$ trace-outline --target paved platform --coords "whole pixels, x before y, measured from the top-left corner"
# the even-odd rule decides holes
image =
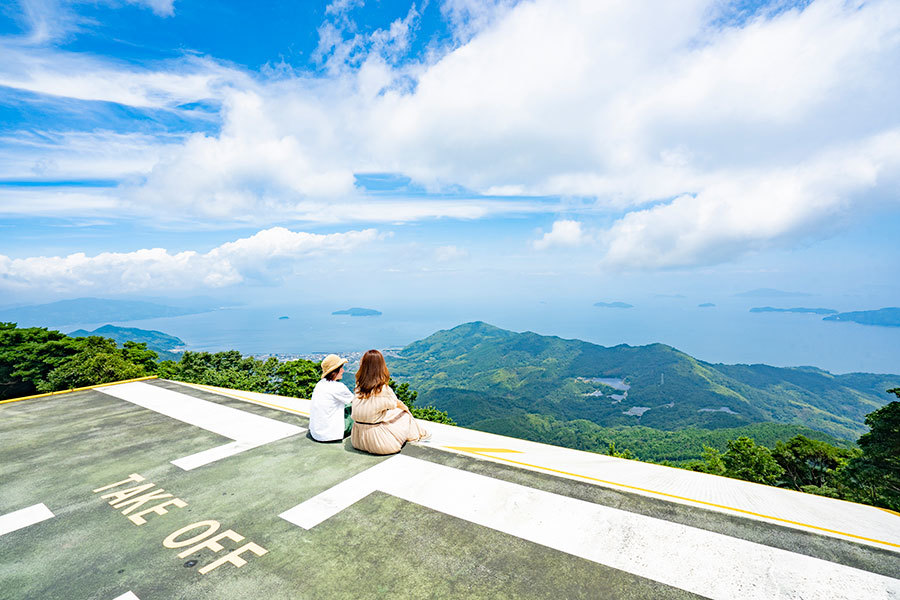
[[[431,441],[407,445],[399,456],[377,457],[355,451],[350,444],[317,444],[306,436],[309,401],[152,379],[0,405],[0,599],[335,598],[900,598],[900,515],[880,509],[728,479],[429,423]]]

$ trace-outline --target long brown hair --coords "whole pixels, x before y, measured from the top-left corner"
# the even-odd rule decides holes
[[[356,382],[356,393],[361,397],[367,397],[380,392],[384,385],[388,384],[390,380],[390,373],[387,367],[382,353],[377,350],[373,349],[366,352],[363,356],[355,376]]]

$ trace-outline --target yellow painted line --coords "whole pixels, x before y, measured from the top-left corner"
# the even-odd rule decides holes
[[[522,451],[502,448],[488,448],[468,447],[464,447],[446,446],[451,449],[468,452],[479,453],[485,452],[496,453],[523,453]]]
[[[503,461],[517,465],[584,479],[615,486],[708,506],[737,512],[753,516],[804,527],[848,537],[899,548],[899,544],[840,531],[782,518],[715,503],[690,498],[631,485],[610,481],[575,473],[568,472],[548,467],[526,463],[502,457],[490,455],[475,451],[471,453],[490,459]]]
[[[5,404],[38,398],[47,397],[81,391],[95,389],[101,387],[105,387],[127,383],[149,380],[159,378],[155,375],[125,380],[76,388],[45,393],[22,397],[8,400],[0,401],[0,404]]]
[[[875,507],[880,509],[881,510],[897,516],[900,516],[900,513],[897,512],[889,509],[880,507]]]
[[[184,384],[193,387],[200,388],[213,393],[246,401],[253,403],[267,406],[308,417],[309,413],[271,403],[266,402],[232,393],[224,392],[221,388],[200,384],[176,381],[178,383]]]

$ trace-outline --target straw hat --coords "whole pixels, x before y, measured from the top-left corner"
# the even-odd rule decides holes
[[[338,356],[334,354],[330,354],[321,362],[322,374],[323,377],[347,363],[348,359],[342,359]]]

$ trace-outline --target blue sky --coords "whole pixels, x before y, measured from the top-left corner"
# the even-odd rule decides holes
[[[760,287],[811,291],[857,309],[897,305],[900,291],[900,79],[900,5],[890,1],[708,1],[611,3],[595,0],[474,1],[195,2],[188,0],[21,0],[0,8],[0,292],[2,305],[93,295],[200,295],[244,299],[311,293],[310,281],[320,283],[316,298],[344,304],[365,288],[375,304],[414,297],[480,303],[505,302],[540,294],[596,301],[680,293],[705,299]]]

